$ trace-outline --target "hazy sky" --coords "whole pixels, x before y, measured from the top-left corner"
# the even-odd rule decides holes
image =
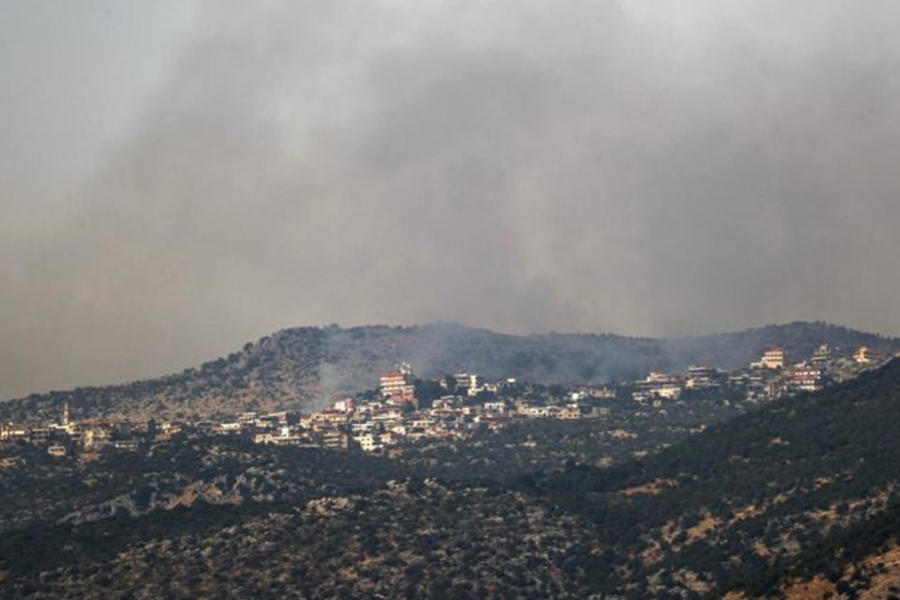
[[[780,1],[344,0],[266,2],[6,0],[0,17],[0,397],[156,375],[215,357],[273,330],[295,325],[458,321],[510,331],[603,331],[655,335],[711,332],[797,319],[818,319],[900,335],[900,36],[896,36],[900,3],[886,1]]]

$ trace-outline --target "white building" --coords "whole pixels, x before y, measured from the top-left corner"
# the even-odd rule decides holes
[[[866,346],[862,346],[853,354],[853,359],[859,364],[872,364],[880,361],[881,359],[880,354],[876,351]]]
[[[766,369],[781,369],[784,367],[785,359],[783,348],[778,347],[774,347],[765,350],[759,362],[760,367]]]
[[[65,456],[67,452],[65,447],[59,444],[53,444],[47,448],[48,454],[55,457],[61,457]]]

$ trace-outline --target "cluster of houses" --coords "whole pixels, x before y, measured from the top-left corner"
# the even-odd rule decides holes
[[[806,359],[790,364],[783,348],[775,347],[766,349],[757,361],[751,362],[747,368],[732,372],[706,366],[691,366],[686,375],[652,372],[644,379],[633,384],[631,395],[634,400],[640,403],[652,403],[658,406],[667,400],[679,399],[686,390],[705,391],[720,391],[727,390],[751,402],[771,399],[800,392],[816,392],[833,382],[838,382],[856,375],[862,370],[881,363],[885,358],[875,350],[866,346],[860,347],[850,355],[841,353],[823,343]]]
[[[405,444],[428,440],[436,441],[465,438],[480,430],[496,431],[516,421],[531,418],[552,418],[569,420],[604,416],[607,409],[597,404],[593,399],[616,396],[614,391],[603,388],[587,388],[572,393],[556,403],[530,402],[523,399],[509,400],[498,394],[504,388],[517,385],[515,379],[487,382],[476,374],[458,373],[449,378],[431,382],[441,386],[447,393],[431,400],[428,407],[420,406],[420,399],[416,397],[412,369],[407,363],[380,377],[379,393],[375,399],[346,398],[336,401],[326,410],[301,416],[295,426],[285,425],[278,429],[256,433],[253,438],[257,443],[311,446],[323,446],[321,439],[341,440],[340,446],[345,448],[352,444],[367,452],[383,452]]]
[[[77,454],[84,460],[95,458],[102,449],[136,450],[142,442],[165,441],[184,430],[201,435],[240,435],[256,443],[334,449],[358,447],[367,452],[386,452],[409,443],[465,438],[479,431],[496,431],[524,419],[551,419],[572,420],[602,417],[608,413],[609,401],[629,397],[638,403],[660,407],[689,393],[724,394],[755,402],[804,391],[816,391],[835,381],[841,381],[883,361],[883,357],[871,348],[861,347],[848,356],[821,344],[807,359],[789,365],[783,348],[769,348],[745,369],[730,372],[707,366],[691,366],[685,375],[652,372],[643,379],[615,386],[585,386],[550,394],[522,394],[523,388],[513,378],[490,382],[475,374],[460,373],[437,380],[428,380],[431,390],[440,390],[419,405],[412,369],[407,363],[380,377],[378,392],[340,399],[323,411],[303,414],[284,411],[265,413],[253,412],[177,422],[151,420],[139,423],[95,419],[73,422],[66,404],[57,423],[34,425],[0,423],[0,442],[25,442],[44,447],[53,457]]]
[[[170,423],[157,423],[153,420],[141,422],[115,421],[104,419],[87,419],[76,422],[70,419],[68,403],[65,403],[58,422],[45,424],[21,424],[10,422],[0,423],[0,442],[23,442],[46,448],[49,455],[60,457],[72,454],[76,449],[83,460],[90,460],[97,457],[99,452],[108,447],[124,450],[137,450],[141,441],[148,438],[159,440],[168,439],[181,428]]]
[[[686,390],[706,393],[727,390],[749,401],[761,401],[804,391],[818,391],[832,381],[840,381],[882,361],[882,357],[871,348],[861,347],[849,358],[822,344],[809,358],[789,366],[783,348],[767,348],[760,359],[741,371],[730,372],[707,366],[691,366],[685,376],[652,372],[644,379],[619,387],[587,386],[568,391],[561,397],[543,397],[534,401],[503,392],[504,388],[517,385],[513,378],[490,383],[475,374],[461,373],[436,381],[448,394],[432,400],[429,407],[421,406],[416,394],[412,369],[407,363],[381,376],[378,397],[367,400],[341,399],[326,410],[301,417],[295,428],[284,424],[278,431],[258,432],[253,439],[259,443],[333,447],[341,435],[341,448],[353,444],[368,452],[381,452],[411,442],[465,438],[479,430],[498,430],[525,419],[554,419],[571,420],[602,417],[609,411],[604,402],[619,397],[622,389],[629,390],[633,401],[661,406],[667,401],[678,400]],[[330,445],[321,440],[327,435]]]
[[[25,442],[44,447],[53,456],[79,455],[83,459],[92,459],[105,447],[134,451],[143,442],[165,441],[183,430],[200,435],[237,435],[257,443],[341,450],[355,445],[367,452],[377,452],[422,440],[442,440],[464,438],[479,430],[498,430],[517,420],[533,418],[581,419],[605,415],[606,409],[597,405],[597,399],[615,397],[615,391],[607,388],[581,388],[554,403],[499,399],[498,394],[503,388],[518,385],[513,378],[491,383],[474,374],[458,373],[448,380],[432,382],[447,390],[445,395],[429,400],[429,407],[420,407],[410,365],[403,365],[396,370],[381,376],[377,397],[369,400],[348,397],[338,400],[325,410],[305,414],[286,411],[259,413],[253,411],[213,418],[186,420],[182,422],[158,421],[135,423],[97,419],[75,422],[70,420],[67,405],[63,409],[59,422],[46,425],[22,425],[0,422],[0,442]]]

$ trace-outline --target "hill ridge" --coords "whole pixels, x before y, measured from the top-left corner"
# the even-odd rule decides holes
[[[545,383],[594,383],[639,377],[651,370],[683,371],[691,364],[710,364],[729,369],[748,364],[768,345],[784,345],[789,355],[806,357],[821,343],[846,347],[869,345],[889,354],[900,349],[900,340],[817,321],[797,321],[781,325],[767,325],[736,332],[672,338],[629,337],[611,333],[559,333],[511,334],[455,323],[429,323],[406,326],[372,325],[343,328],[335,325],[289,327],[266,335],[229,354],[176,373],[107,386],[92,386],[32,395],[0,403],[0,418],[46,417],[56,413],[65,401],[79,418],[94,416],[143,416],[159,413],[230,411],[279,408],[316,409],[336,394],[349,394],[376,387],[378,374],[406,360],[423,376],[439,376],[451,371],[477,372],[489,378],[514,377]]]

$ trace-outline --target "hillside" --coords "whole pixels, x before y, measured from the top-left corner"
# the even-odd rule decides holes
[[[0,473],[8,517],[0,525],[0,597],[86,597],[108,589],[116,597],[182,596],[202,587],[212,598],[235,586],[243,593],[267,596],[346,597],[378,598],[398,589],[400,597],[626,597],[781,597],[890,598],[900,587],[900,467],[895,460],[900,451],[900,358],[822,393],[783,399],[689,436],[639,460],[626,439],[613,466],[602,468],[549,454],[564,446],[554,438],[565,429],[568,449],[591,443],[597,433],[623,424],[534,423],[535,430],[479,438],[474,453],[459,451],[405,455],[398,458],[252,444],[238,438],[185,435],[164,443],[147,443],[137,454],[111,450],[89,463],[56,460],[35,449],[20,454],[21,463]],[[509,462],[494,469],[466,468],[473,457]],[[535,452],[532,472],[508,452]],[[635,416],[632,426],[651,445],[643,417]],[[537,444],[516,444],[516,435]]]
[[[827,579],[835,589],[868,586],[856,563],[890,551],[900,532],[900,468],[895,457],[900,453],[900,360],[895,359],[884,367],[822,393],[781,400],[759,410],[715,426],[640,462],[610,470],[578,466],[524,480],[526,487],[592,518],[599,527],[598,542],[608,547],[611,573],[603,587],[609,590],[638,589],[651,592],[679,586],[716,596],[730,590],[754,597],[773,594],[800,581]]]
[[[548,384],[591,382],[637,377],[652,369],[681,371],[691,364],[712,364],[729,369],[746,365],[770,345],[784,346],[789,356],[806,357],[821,343],[848,349],[864,344],[890,354],[900,349],[900,340],[826,324],[802,322],[751,329],[743,332],[696,337],[663,339],[633,338],[607,334],[568,334],[510,335],[452,324],[433,324],[409,327],[372,326],[348,328],[296,328],[283,330],[254,342],[227,356],[172,375],[120,385],[38,394],[0,404],[1,419],[54,418],[63,402],[68,401],[75,417],[120,416],[140,418],[168,413],[208,413],[260,409],[321,407],[332,395],[352,393],[376,387],[378,375],[402,361],[411,362],[422,376],[438,376],[450,371],[474,371],[490,378],[515,377]]]

